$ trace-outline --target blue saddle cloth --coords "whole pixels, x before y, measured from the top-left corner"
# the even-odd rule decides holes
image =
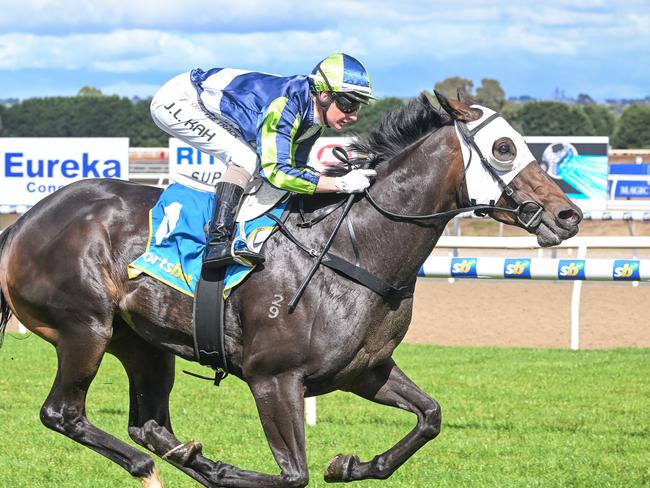
[[[210,219],[215,196],[213,192],[202,191],[174,182],[161,195],[155,206],[149,212],[149,235],[146,251],[129,265],[129,277],[133,278],[143,273],[153,277],[181,292],[193,297],[201,273],[202,257],[206,244],[205,228]],[[244,236],[250,247],[258,251],[265,240],[276,227],[276,223],[265,214],[244,224]],[[235,264],[227,267],[224,288],[224,300],[236,285],[242,282],[254,267]],[[269,212],[280,218],[288,203],[284,199]],[[240,235],[239,223],[235,234]]]

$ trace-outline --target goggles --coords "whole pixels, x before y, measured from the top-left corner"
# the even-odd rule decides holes
[[[344,113],[348,114],[360,111],[361,103],[359,100],[355,100],[349,97],[344,94],[334,92],[332,94],[333,100],[339,110]]]

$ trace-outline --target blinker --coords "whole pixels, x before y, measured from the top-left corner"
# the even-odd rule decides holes
[[[507,161],[503,161],[496,158],[490,154],[488,158],[488,162],[489,162],[491,166],[500,171],[510,171],[513,167],[515,162],[514,158]]]

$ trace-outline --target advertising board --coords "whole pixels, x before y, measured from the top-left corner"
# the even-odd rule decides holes
[[[21,205],[32,206],[46,196],[74,181],[90,178],[109,178],[128,179],[129,155],[129,138],[0,138],[0,205]]]

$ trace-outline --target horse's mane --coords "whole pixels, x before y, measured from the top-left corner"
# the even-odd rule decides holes
[[[354,161],[358,163],[370,163],[371,168],[384,161],[389,160],[397,155],[409,146],[427,134],[449,124],[452,120],[449,115],[434,108],[425,93],[421,93],[418,97],[414,98],[405,106],[388,112],[383,119],[380,126],[350,145],[349,149],[359,155]]]

